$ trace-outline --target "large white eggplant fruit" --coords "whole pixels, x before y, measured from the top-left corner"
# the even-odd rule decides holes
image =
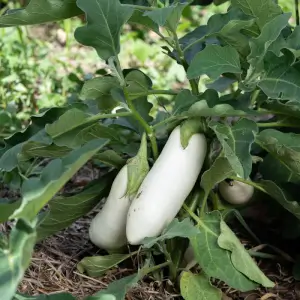
[[[189,139],[187,147],[183,148],[181,141],[181,131],[179,125],[172,132],[162,152],[150,171],[145,178],[140,187],[129,209],[127,218],[126,231],[128,242],[133,245],[140,244],[145,237],[157,237],[168,224],[172,221],[179,211],[188,195],[189,195],[196,182],[202,167],[207,151],[207,142],[205,136],[199,133],[193,134]]]

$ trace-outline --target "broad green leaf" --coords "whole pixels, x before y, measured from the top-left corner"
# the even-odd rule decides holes
[[[63,158],[54,160],[44,168],[40,178],[31,178],[24,182],[21,192],[22,192],[22,204],[14,213],[11,217],[11,219],[16,218],[23,218],[27,220],[32,220],[38,213],[71,178],[77,171],[103,147],[107,144],[108,140],[98,139],[100,140],[95,140],[88,143],[81,148],[75,150]]]
[[[133,104],[135,108],[143,118],[146,122],[150,123],[153,119],[150,115],[150,112],[153,106],[150,102],[148,102],[147,96],[147,92],[151,89],[152,85],[151,79],[145,74],[139,70],[134,69],[130,69],[125,76],[125,80],[127,85],[126,91],[127,91],[129,97],[133,100]],[[144,132],[144,128],[140,124],[140,123],[133,118],[129,117],[125,119],[141,134]]]
[[[237,237],[223,220],[221,220],[221,233],[218,239],[219,246],[231,252],[231,260],[235,268],[246,276],[251,280],[260,284],[265,287],[270,288],[275,286],[275,284],[267,278],[259,268],[255,262],[248,253]]]
[[[31,257],[35,243],[36,237],[35,229],[21,218],[12,229],[10,233],[8,246],[4,248],[0,248],[0,288],[1,298],[7,300],[12,299],[16,291],[19,284],[23,278],[23,276],[30,263]]]
[[[107,60],[111,57],[117,57],[120,51],[120,33],[123,26],[129,19],[133,13],[134,9],[127,5],[122,5],[119,0],[77,0],[77,4],[80,9],[86,13],[87,19],[87,25],[76,29],[75,34],[77,41],[84,45],[94,47],[99,55],[103,60]]]
[[[255,20],[252,16],[245,15],[239,8],[231,7],[226,14],[216,14],[211,17],[208,21],[207,26],[207,36],[216,36],[221,40],[223,44],[232,46],[240,53],[244,56],[248,55],[250,50],[249,45],[249,37],[245,35],[245,31],[250,31],[252,35],[257,35],[260,33],[256,27]]]
[[[281,14],[276,17],[264,26],[260,35],[256,38],[251,39],[249,42],[250,44],[251,52],[247,58],[248,61],[251,67],[248,71],[247,77],[246,79],[246,83],[251,82],[256,79],[257,74],[263,70],[264,66],[263,62],[264,58],[273,42],[279,37],[282,31],[288,24],[289,19],[291,15],[290,13],[288,14]]]
[[[237,7],[241,9],[245,14],[252,16],[255,18],[257,23],[261,30],[264,26],[265,26],[265,24],[272,20],[277,16],[281,14],[282,14],[282,10],[274,0],[250,0],[252,1],[244,0],[231,0],[231,3],[233,7]]]
[[[242,72],[240,64],[239,55],[237,51],[233,47],[229,46],[222,47],[218,45],[208,45],[205,49],[197,54],[194,58],[189,68],[188,67],[187,75],[190,80],[204,74],[208,75],[212,79],[214,80],[224,73],[232,73],[239,74]]]
[[[104,175],[100,180],[95,182],[92,186],[75,195],[67,197],[62,196],[58,196],[53,199],[49,202],[49,209],[46,215],[41,222],[37,225],[37,240],[39,241],[55,233],[68,227],[78,219],[85,215],[95,207],[101,200],[104,197],[108,194],[111,181],[112,181],[109,175]]]
[[[179,219],[174,219],[164,230],[160,236],[156,238],[145,238],[143,242],[143,247],[147,248],[151,248],[152,246],[158,242],[162,241],[176,237],[191,238],[198,234],[199,232],[194,226],[192,222],[191,222],[189,218],[187,218],[182,221],[177,220]]]
[[[214,213],[207,214],[200,225],[199,234],[191,238],[190,239],[195,255],[195,258],[208,277],[216,278],[223,281],[231,287],[240,291],[249,291],[256,288],[257,284],[250,280],[236,269],[231,261],[230,252],[219,247],[218,243],[218,239],[221,232],[220,226],[221,220],[221,216],[219,212],[212,212]]]
[[[5,14],[0,17],[0,27],[6,27],[24,25],[31,25],[49,22],[52,22],[69,18],[79,15],[83,13],[76,5],[76,0],[30,0],[28,5],[24,8],[19,10],[15,10],[9,11]]]
[[[150,18],[144,15],[144,12],[137,10],[135,10],[128,22],[133,24],[137,24],[142,25],[151,30],[157,33],[159,33],[159,27],[157,23],[156,23]]]
[[[135,274],[128,276],[110,283],[106,289],[99,292],[94,296],[88,298],[87,300],[124,300],[127,292],[133,287],[137,284],[140,279],[140,274]]]
[[[118,153],[112,150],[106,150],[105,152],[99,153],[94,156],[94,160],[102,162],[103,164],[118,168],[122,167],[126,162],[125,161]]]
[[[118,102],[114,100],[111,94],[111,90],[115,88],[119,88],[120,86],[119,82],[116,77],[106,76],[101,77],[97,77],[92,79],[85,82],[83,86],[80,94],[80,98],[84,100],[95,99],[97,103],[98,109],[101,111],[110,111],[118,105]]]
[[[267,60],[266,69],[266,74],[261,79],[258,83],[258,85],[268,97],[272,99],[285,100],[289,100],[299,102],[298,94],[300,91],[300,73],[298,69],[294,66],[293,66],[295,59],[294,55],[290,51],[285,51],[284,56],[278,57],[270,54]]]
[[[300,159],[300,135],[292,133],[285,133],[272,129],[266,129],[259,134],[256,138],[256,142],[264,149],[270,153],[271,155],[277,159],[291,171],[296,175],[300,175],[300,167],[299,163]]]
[[[289,182],[297,184],[300,184],[300,175],[297,175],[290,170],[276,158],[269,154],[263,158],[263,162],[259,165],[259,171],[262,176],[264,179],[273,181],[277,183],[282,183]]]
[[[258,131],[258,128],[255,122],[248,119],[240,119],[236,124],[231,127],[225,124],[219,123],[213,121],[209,123],[209,127],[214,131],[223,148],[223,154],[228,160],[230,164],[233,171],[239,176],[245,179],[248,178],[252,170],[252,157],[250,153],[252,145],[255,141],[255,137]]]
[[[191,106],[192,105],[198,101],[198,97],[194,96],[191,92],[192,91],[188,90],[184,89],[177,95],[176,96],[173,101],[174,101],[174,105],[172,114],[176,115],[188,110]]]
[[[141,71],[136,69],[132,69],[126,74],[125,79],[127,86],[127,93],[131,100],[133,100],[144,96],[147,95],[148,90],[152,87],[152,82],[150,78],[145,74]]]
[[[144,15],[147,16],[160,26],[164,26],[173,32],[177,31],[176,30],[182,14],[183,9],[193,0],[189,0],[182,3],[175,3],[169,6],[162,8],[158,8],[154,10],[145,12]]]
[[[8,199],[0,199],[0,223],[2,223],[8,221],[10,216],[11,216],[16,209],[20,206],[21,202],[21,200],[11,201]]]
[[[184,272],[180,280],[180,289],[182,297],[186,300],[222,300],[222,291],[217,288],[212,286],[208,278],[203,275],[196,275],[189,272]]]
[[[202,186],[206,193],[207,196],[212,189],[213,189],[216,184],[232,176],[236,175],[231,166],[227,158],[223,157],[218,157],[209,169],[203,173],[201,180],[201,188]]]
[[[58,294],[56,293],[52,295],[45,295],[31,296],[27,296],[18,294],[12,299],[15,300],[77,300],[70,294],[64,293],[60,293]]]
[[[22,153],[22,147],[27,144],[26,143],[26,142],[22,142],[18,144],[14,146],[13,146],[9,149],[1,156],[0,161],[0,171],[2,168],[2,170],[10,172],[11,171],[18,166],[20,160],[19,160]],[[51,139],[46,133],[44,129],[42,129],[30,137],[27,142],[32,142],[30,141],[36,142],[40,142],[46,145],[50,145],[52,143]]]
[[[82,273],[86,273],[89,275],[87,276],[95,277],[99,277],[103,275],[106,271],[111,269],[116,266],[120,263],[130,258],[131,258],[131,254],[110,254],[112,255],[100,256],[86,257],[80,261],[77,265],[77,269]]]
[[[274,199],[283,207],[299,219],[300,219],[300,204],[296,201],[285,191],[277,185],[274,182],[265,180],[261,180],[259,183],[255,183],[260,187],[260,190],[269,195]]]
[[[262,108],[272,111],[272,113],[275,113],[279,115],[281,114],[284,115],[289,116],[300,119],[300,102],[298,101],[287,101],[273,100],[271,101],[267,101],[263,103]]]
[[[143,135],[140,148],[136,156],[127,161],[128,179],[126,195],[132,196],[136,194],[141,184],[148,173],[150,168],[149,168],[147,152],[147,138],[146,134],[143,134]]]
[[[236,109],[230,105],[228,104],[218,104],[214,106],[210,107],[207,101],[205,100],[201,100],[192,105],[188,111],[182,113],[182,116],[195,117],[211,117],[216,116],[220,117],[231,116],[243,116],[260,115],[263,113],[252,110],[246,110]]]
[[[26,143],[25,143],[22,148],[19,157],[19,161],[25,161],[30,159],[31,158],[39,157],[48,158],[57,158],[62,157],[68,154],[71,150],[70,148],[64,146],[62,147],[58,146],[54,144],[50,145],[46,145],[37,141],[30,141]]]
[[[111,140],[119,140],[119,134],[114,130],[97,122],[98,120],[92,115],[86,113],[78,109],[74,108],[69,110],[64,114],[55,122],[47,125],[45,129],[48,134],[52,139],[55,144],[62,147],[65,146],[71,148],[76,148],[92,140],[99,138],[107,138]]]

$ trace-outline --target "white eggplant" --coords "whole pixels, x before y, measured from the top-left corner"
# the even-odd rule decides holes
[[[150,171],[142,183],[129,209],[127,218],[126,231],[128,242],[133,245],[140,244],[145,237],[157,237],[163,230],[175,217],[179,211],[188,195],[189,195],[196,182],[202,167],[207,151],[207,142],[205,136],[199,133],[193,134],[189,140],[188,146],[184,149],[181,142],[180,126],[177,126],[171,134],[162,152]]]
[[[245,183],[237,181],[232,181],[229,183],[225,181],[224,181],[219,184],[219,191],[223,199],[227,201],[229,203],[235,205],[239,205],[247,203],[252,197],[254,192],[254,187]]]
[[[130,198],[126,195],[128,179],[128,169],[126,164],[120,171],[116,177],[113,183],[107,200],[102,209],[95,217],[92,221],[90,226],[89,233],[90,239],[94,244],[103,249],[112,250],[120,248],[127,243],[126,234],[126,220],[128,211],[130,204]]]

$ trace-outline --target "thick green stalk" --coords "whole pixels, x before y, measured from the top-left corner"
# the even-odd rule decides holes
[[[128,106],[131,111],[132,115],[141,125],[144,129],[146,133],[149,138],[151,145],[154,159],[156,160],[158,157],[158,148],[156,139],[155,134],[153,129],[143,118],[136,109],[133,103],[128,94],[126,87],[124,87],[124,92],[125,98],[127,102]]]

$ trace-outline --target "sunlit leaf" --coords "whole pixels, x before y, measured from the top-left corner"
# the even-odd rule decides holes
[[[0,223],[2,223],[8,221],[10,216],[11,216],[16,209],[20,206],[21,202],[21,200],[11,201],[8,199],[1,199],[0,197]]]
[[[222,291],[217,288],[212,286],[208,278],[203,275],[196,275],[188,272],[184,272],[180,280],[180,289],[182,297],[186,300],[203,300],[207,299],[212,300],[222,300]]]
[[[111,269],[116,266],[120,263],[130,258],[132,254],[110,254],[112,255],[100,256],[86,257],[80,261],[77,265],[77,269],[82,273],[87,273],[89,276],[94,277],[99,277],[103,275],[106,271]]]
[[[257,284],[250,280],[236,269],[231,261],[230,252],[219,247],[218,243],[218,239],[221,232],[220,226],[221,220],[221,216],[219,212],[212,212],[214,213],[207,214],[200,225],[199,234],[191,238],[190,239],[195,255],[195,258],[207,276],[219,279],[223,281],[231,287],[241,291],[249,291],[256,288]]]
[[[199,231],[195,228],[193,224],[190,220],[191,219],[187,218],[180,222],[178,219],[174,219],[164,230],[160,236],[156,238],[145,238],[143,242],[144,247],[147,248],[151,248],[155,243],[176,237],[181,237],[190,238],[198,234]]]
[[[8,300],[12,299],[16,291],[18,286],[21,281],[26,270],[30,263],[32,253],[36,238],[35,229],[21,218],[17,222],[10,233],[8,244],[6,248],[0,248],[0,288],[1,298]]]
[[[231,260],[235,268],[249,278],[249,279],[262,285],[265,287],[273,287],[276,285],[268,279],[258,267],[254,260],[253,260],[239,240],[226,223],[222,219],[221,224],[221,234],[218,239],[219,246],[231,252]]]

